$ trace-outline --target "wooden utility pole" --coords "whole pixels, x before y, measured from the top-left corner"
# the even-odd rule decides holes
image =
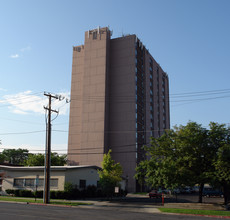
[[[47,204],[50,202],[50,176],[51,158],[51,113],[54,112],[58,114],[58,111],[54,110],[51,109],[51,106],[52,98],[58,99],[58,96],[54,96],[48,93],[45,93],[43,94],[49,98],[49,102],[48,107],[44,107],[48,112],[48,120],[46,128],[46,146],[45,165],[45,183],[43,201],[46,205]]]

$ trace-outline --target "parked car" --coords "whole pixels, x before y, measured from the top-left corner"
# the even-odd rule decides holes
[[[192,187],[191,189],[192,193],[198,193],[199,191],[199,186],[195,185],[197,186]]]
[[[183,194],[188,194],[192,193],[191,188],[187,186],[183,188],[179,191]]]
[[[180,194],[181,192],[179,188],[175,188],[177,189],[173,189],[172,192],[174,194]]]
[[[223,192],[217,189],[209,188],[204,188],[203,191],[203,196],[208,197],[223,197]]]
[[[161,193],[166,194],[171,194],[171,191],[168,189],[161,189],[161,187],[158,191],[158,193],[163,194]]]
[[[151,190],[153,191],[149,192],[149,198],[161,198],[162,197],[162,193],[161,193],[156,190]]]

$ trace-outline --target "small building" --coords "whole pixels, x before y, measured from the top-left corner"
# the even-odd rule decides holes
[[[0,190],[3,194],[8,189],[12,189],[17,190],[15,189],[35,190],[37,184],[37,190],[44,190],[44,166],[28,167],[17,167],[0,165]],[[90,185],[95,185],[96,187],[99,180],[99,176],[97,170],[102,168],[95,166],[51,166],[50,185],[50,190],[64,190],[65,183],[71,183],[76,186],[80,189],[83,189]]]

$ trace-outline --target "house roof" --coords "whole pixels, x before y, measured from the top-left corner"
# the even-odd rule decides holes
[[[10,166],[0,165],[0,169],[3,170],[20,171],[42,171],[44,170],[44,166],[38,166],[28,167],[24,167]],[[97,169],[101,169],[101,168],[97,166],[86,165],[82,165],[80,166],[51,166],[51,170],[54,171],[62,171],[69,170],[80,169],[84,169],[89,168],[99,170]]]

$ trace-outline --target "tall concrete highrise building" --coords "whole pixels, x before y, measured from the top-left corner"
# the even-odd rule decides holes
[[[134,179],[135,169],[138,163],[142,160],[146,158],[146,153],[141,146],[149,144],[151,136],[158,137],[166,130],[170,128],[169,109],[169,89],[168,76],[154,59],[146,48],[136,35],[128,35],[112,39],[112,34],[108,27],[85,31],[85,44],[73,47],[71,95],[68,152],[68,160],[70,165],[95,165],[100,166],[103,159],[103,154],[112,148],[112,158],[121,164],[124,172],[123,176],[127,178],[127,186],[129,191],[134,191],[138,190],[138,185]]]

